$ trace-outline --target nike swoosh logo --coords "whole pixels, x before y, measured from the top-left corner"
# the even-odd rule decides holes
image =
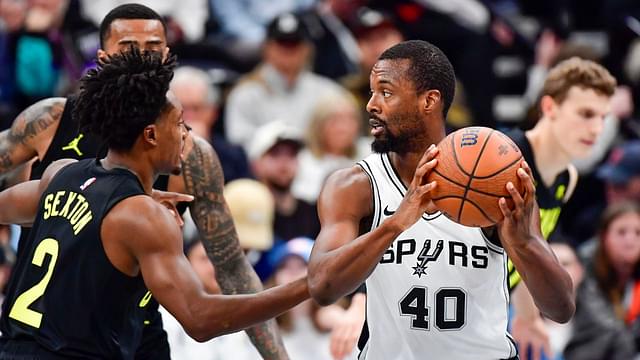
[[[383,211],[383,214],[386,216],[390,216],[394,214],[395,214],[396,211],[394,210],[392,211],[388,209],[388,207],[387,205]]]

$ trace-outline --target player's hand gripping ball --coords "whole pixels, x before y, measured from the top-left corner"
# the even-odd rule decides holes
[[[484,127],[466,127],[450,134],[438,144],[439,152],[437,156],[438,162],[435,168],[428,174],[427,182],[436,180],[438,185],[430,192],[432,199],[439,210],[452,220],[466,226],[481,227],[491,226],[504,219],[498,203],[499,197],[505,197],[510,208],[514,206],[506,187],[507,182],[511,181],[521,195],[523,192],[523,187],[516,173],[523,160],[521,151],[509,137],[499,131]]]

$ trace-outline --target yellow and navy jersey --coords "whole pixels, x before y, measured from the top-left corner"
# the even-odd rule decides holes
[[[571,175],[568,169],[558,175],[551,186],[547,187],[544,183],[535,162],[533,151],[531,145],[523,131],[515,130],[508,134],[520,149],[525,160],[530,166],[536,188],[536,197],[540,210],[540,216],[542,235],[548,240],[553,234],[557,227],[562,207],[565,203],[567,199],[567,194],[571,185]],[[521,280],[520,276],[515,269],[512,262],[510,260],[508,265],[509,273],[509,281],[510,289],[513,289]]]
[[[40,199],[37,217],[15,266],[9,284],[0,319],[0,329],[4,340],[33,340],[43,348],[67,358],[133,359],[141,338],[150,297],[141,276],[130,277],[112,266],[104,250],[100,232],[102,221],[114,205],[128,197],[145,194],[136,175],[124,169],[105,170],[96,159],[87,159],[69,165],[60,170],[52,180]]]
[[[99,148],[101,141],[91,134],[81,132],[78,123],[72,118],[72,113],[76,99],[72,96],[67,98],[66,103],[57,128],[51,143],[42,159],[34,162],[31,168],[30,180],[35,180],[40,179],[45,170],[52,162],[66,158],[80,160],[90,158],[95,158],[98,154]]]

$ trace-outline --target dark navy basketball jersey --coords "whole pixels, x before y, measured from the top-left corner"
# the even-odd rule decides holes
[[[568,169],[559,174],[552,185],[548,187],[544,184],[539,171],[536,165],[532,148],[524,132],[517,130],[509,134],[509,135],[519,147],[532,172],[536,189],[536,197],[540,210],[542,231],[545,238],[549,238],[557,226],[561,208],[564,204],[566,195],[570,181],[570,175]]]
[[[69,96],[55,134],[42,160],[34,162],[31,169],[30,180],[39,180],[47,167],[53,162],[61,159],[68,158],[80,160],[85,159],[94,159],[107,154],[99,154],[102,140],[91,134],[81,132],[78,122],[73,119],[72,114],[76,100],[75,96]],[[155,299],[151,297],[147,317],[145,321],[145,332],[154,333],[148,337],[145,333],[145,338],[138,352],[138,360],[155,359],[169,359],[169,351],[165,333],[162,327],[162,322],[158,310],[159,305]],[[168,177],[163,175],[159,177],[154,185],[155,189],[167,191]],[[30,228],[23,227],[18,248],[18,255],[21,256],[23,245],[28,237]],[[185,204],[181,203],[178,208],[182,213],[186,208]],[[155,340],[150,342],[147,338]]]
[[[41,198],[36,219],[13,271],[0,318],[0,328],[4,340],[32,340],[45,349],[65,357],[113,359],[133,359],[140,342],[150,297],[145,286],[141,275],[131,277],[122,273],[111,264],[104,251],[100,233],[102,221],[114,205],[128,197],[145,194],[142,186],[135,174],[123,169],[105,170],[97,160],[87,159],[65,166],[52,180]]]
[[[559,174],[552,185],[548,187],[544,184],[539,171],[536,165],[532,148],[530,143],[524,132],[519,130],[514,130],[508,134],[520,149],[525,160],[530,166],[536,188],[536,197],[540,210],[540,220],[542,233],[546,240],[553,234],[557,227],[560,215],[561,209],[565,202],[566,195],[571,181],[570,172],[566,170]],[[509,281],[510,289],[513,289],[521,280],[520,276],[510,260],[508,265],[509,273]]]
[[[32,166],[31,171],[30,180],[35,180],[40,179],[47,167],[53,162],[57,160],[67,158],[79,160],[89,158],[94,158],[98,155],[98,151],[101,144],[101,140],[90,134],[81,132],[78,123],[72,118],[72,112],[76,100],[75,97],[68,97],[58,126],[51,143],[42,159],[35,162]]]

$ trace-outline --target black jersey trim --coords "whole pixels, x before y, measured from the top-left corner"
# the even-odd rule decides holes
[[[381,200],[379,188],[377,182],[369,164],[368,164],[366,160],[362,160],[356,164],[360,166],[369,179],[370,184],[372,192],[372,198],[374,206],[373,213],[373,219],[370,231],[378,227],[381,221]]]
[[[381,159],[383,167],[388,177],[391,181],[402,197],[404,197],[406,193],[407,189],[404,184],[400,179],[399,175],[398,175],[396,170],[390,162],[387,152],[383,154],[380,154]]]
[[[486,235],[482,228],[479,228],[479,231],[486,244],[489,249],[497,253],[502,254],[504,253],[504,248],[490,240]],[[494,229],[495,232],[498,229]]]
[[[380,154],[383,167],[388,177],[391,181],[394,186],[398,191],[403,199],[408,189],[401,180],[396,170],[391,163],[387,153],[383,154]],[[422,214],[421,218],[426,221],[431,221],[436,219],[442,215],[441,211],[437,211],[437,212],[429,214],[425,213]]]
[[[509,273],[507,268],[508,264],[508,257],[504,253],[502,260],[503,264],[503,294],[505,301],[505,310],[508,315],[509,312],[510,297],[509,280]],[[509,343],[510,352],[509,355],[509,359],[518,359],[518,349],[513,339],[509,333],[507,328],[505,331],[505,335]]]

